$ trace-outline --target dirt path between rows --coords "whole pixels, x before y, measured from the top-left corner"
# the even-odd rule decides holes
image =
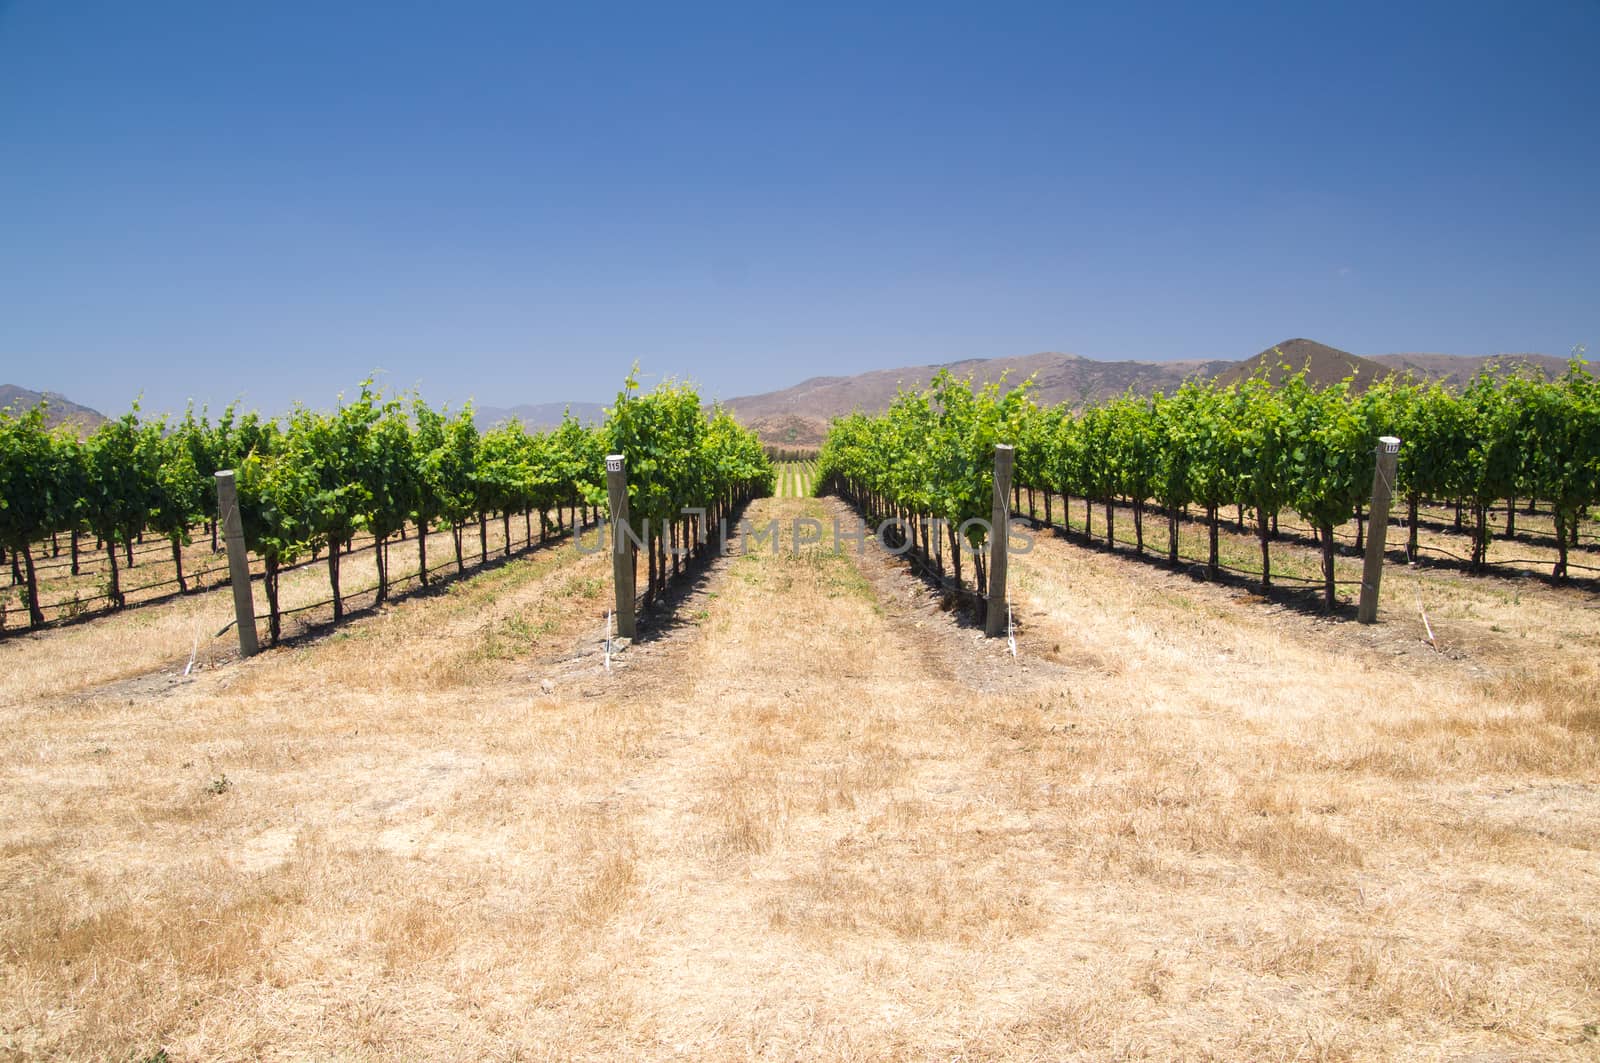
[[[862,555],[832,553],[831,542],[794,551],[792,519],[849,520],[838,501],[788,498],[758,501],[746,516],[757,527],[777,518],[782,529],[776,551],[761,548],[719,560],[702,599],[683,606],[704,618],[643,668],[630,670],[631,697],[647,698],[659,731],[650,765],[598,799],[624,820],[619,834],[632,840],[639,907],[620,916],[618,933],[637,944],[614,989],[628,998],[636,1026],[654,1031],[659,1047],[694,1053],[725,1045],[731,1034],[770,1045],[806,1043],[884,1052],[909,1033],[902,990],[885,981],[889,952],[907,940],[1002,933],[1006,921],[988,922],[1010,900],[1005,875],[971,877],[955,897],[948,881],[907,882],[896,867],[906,828],[930,816],[959,818],[968,812],[984,753],[959,739],[967,715],[984,711],[982,675],[1015,663],[915,595],[874,544]],[[946,962],[919,961],[919,978],[932,976],[970,1003],[984,988],[968,982],[975,957],[961,949]],[[962,1040],[954,1028],[940,1035],[951,1048]]]

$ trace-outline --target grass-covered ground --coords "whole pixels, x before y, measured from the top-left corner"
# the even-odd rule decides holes
[[[1600,617],[1590,591],[1398,566],[1387,577],[1384,622],[1372,628],[1048,534],[1012,563],[1018,656],[942,609],[940,598],[869,542],[864,553],[763,551],[716,560],[641,640],[604,662],[610,559],[557,546],[239,662],[213,633],[232,616],[227,593],[193,596],[0,644],[0,1054],[24,1058],[694,1058],[1233,1059],[1594,1058],[1600,1010],[1595,839],[1600,836]],[[847,516],[836,499],[783,498],[753,504],[750,519],[832,518]],[[1274,549],[1275,567],[1315,569],[1314,550],[1290,541]],[[1426,602],[1436,639],[1426,641],[1416,598]]]

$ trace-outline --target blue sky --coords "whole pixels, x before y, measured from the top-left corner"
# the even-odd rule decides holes
[[[1100,358],[1243,357],[1286,337],[1305,335],[1359,353],[1545,351],[1600,340],[1600,4],[905,4],[151,3],[0,1],[0,378],[116,412],[142,391],[147,409],[242,398],[267,411],[327,402],[369,373],[440,403],[609,400],[632,361],[726,397],[869,368],[1060,349]]]

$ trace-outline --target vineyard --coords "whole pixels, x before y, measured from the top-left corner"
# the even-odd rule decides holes
[[[109,492],[62,455],[123,447],[44,434],[27,415],[8,422],[5,481],[75,485],[69,514],[6,541],[23,594],[30,562],[46,621],[0,640],[0,1054],[27,1059],[345,1058],[1592,1059],[1600,1041],[1594,840],[1600,833],[1600,620],[1586,566],[1600,563],[1584,497],[1532,469],[1491,499],[1463,472],[1424,488],[1405,452],[1423,433],[1362,412],[1384,396],[1243,387],[1066,412],[945,377],[879,416],[840,419],[821,456],[780,459],[684,385],[624,386],[603,426],[475,432],[470,417],[364,391],[332,412],[271,421],[224,415],[253,441],[230,454],[257,585],[274,557],[280,648],[241,658],[224,626],[233,614],[204,496],[183,516],[89,517]],[[1334,542],[1335,586],[1351,581],[1362,523],[1299,481],[1313,457],[1371,488],[1373,438],[1402,436],[1383,624],[1351,624],[1323,612],[1325,542]],[[1015,519],[1006,595],[1018,618],[1010,640],[981,638],[957,601],[985,583],[996,444],[1015,440]],[[1524,404],[1573,403],[1562,423],[1583,425],[1587,382],[1482,382],[1471,401],[1516,411],[1497,422],[1520,447],[1562,448],[1530,437]],[[1134,424],[1168,447],[1151,485],[1083,472],[1084,450]],[[634,640],[612,638],[617,541],[630,543],[652,620]],[[1287,441],[1276,498],[1239,486],[1262,437]],[[106,429],[171,456],[186,429],[127,418]],[[1168,439],[1157,416],[1179,401],[1228,415]],[[803,529],[854,526],[853,514],[904,522],[840,545]],[[55,604],[108,584],[114,557],[125,606]],[[595,528],[624,473],[630,528]],[[1128,469],[1151,450],[1120,443],[1098,459]],[[731,530],[746,523],[777,536],[763,543]],[[347,614],[332,625],[334,579]]]
[[[1362,549],[1378,437],[1393,434],[1401,439],[1394,494],[1401,499],[1407,538],[1394,550],[1397,560],[1454,559],[1472,573],[1548,563],[1553,580],[1600,573],[1591,509],[1600,499],[1600,386],[1577,358],[1558,382],[1483,374],[1460,395],[1437,386],[1390,380],[1354,394],[1346,384],[1314,390],[1298,375],[1275,385],[1260,377],[1225,388],[1190,382],[1172,396],[1129,397],[1078,412],[1032,405],[1027,383],[1004,394],[940,374],[924,392],[903,393],[883,416],[854,415],[836,422],[822,450],[819,475],[875,518],[902,520],[914,557],[958,589],[964,586],[962,556],[968,557],[977,594],[985,593],[984,555],[995,443],[1016,445],[1015,511],[1045,526],[1073,531],[1073,499],[1080,501],[1079,535],[1161,558],[1172,567],[1198,563],[1214,579],[1226,569],[1271,590],[1275,579],[1320,583],[1326,608],[1336,605],[1340,542]],[[1287,536],[1314,543],[1322,555],[1318,574],[1274,573],[1272,547]],[[1256,557],[1224,559],[1224,529],[1254,537]],[[1420,535],[1445,524],[1462,535],[1461,554]],[[1201,550],[1184,549],[1182,529],[1196,513],[1205,525]],[[1491,557],[1499,511],[1506,539],[1520,546],[1511,557]],[[1529,549],[1554,556],[1529,560]],[[1158,522],[1147,543],[1146,521]],[[1518,509],[1528,517],[1517,534]]]
[[[776,496],[782,498],[796,498],[807,497],[813,494],[816,485],[817,467],[816,460],[781,462],[777,468],[777,484],[775,492]]]
[[[239,516],[252,567],[266,595],[268,638],[279,640],[284,614],[326,609],[337,624],[353,597],[381,604],[400,588],[424,589],[443,578],[584,529],[606,500],[602,459],[611,451],[633,454],[633,535],[646,552],[645,602],[662,593],[668,579],[709,549],[709,530],[752,496],[770,491],[774,472],[758,441],[719,409],[704,413],[694,389],[668,382],[646,394],[629,378],[605,425],[593,430],[569,418],[550,433],[528,433],[515,421],[479,434],[470,406],[453,414],[380,394],[363,384],[357,397],[327,414],[299,408],[283,422],[228,408],[216,423],[191,411],[179,422],[141,421],[137,408],[83,440],[66,431],[46,432],[43,408],[0,415],[0,534],[15,591],[0,601],[0,631],[73,620],[225,585],[228,565],[218,559],[218,496],[212,480],[219,469],[237,470]],[[278,591],[284,574],[316,563],[326,570],[326,600],[285,606]],[[353,554],[370,559],[375,584],[349,588],[342,571]],[[393,546],[410,538],[416,561],[411,571],[396,575],[389,564]]]
[[[66,2],[0,0],[0,1021],[0,1063],[1600,1063],[1600,359],[1600,0],[1431,4]]]
[[[327,599],[286,607],[297,613],[328,607],[336,623],[353,597],[373,602],[586,528],[606,501],[601,459],[610,452],[635,454],[629,491],[635,536],[644,547],[647,601],[692,557],[704,557],[713,533],[732,510],[762,492],[804,498],[821,482],[847,495],[878,522],[892,517],[915,558],[938,578],[983,596],[993,446],[1016,444],[1013,511],[1036,523],[1181,566],[1255,580],[1265,592],[1277,582],[1319,584],[1328,609],[1337,601],[1342,548],[1362,549],[1376,438],[1392,432],[1402,439],[1395,485],[1406,535],[1396,559],[1461,564],[1473,573],[1548,564],[1555,580],[1600,573],[1590,509],[1600,498],[1600,400],[1594,379],[1578,361],[1558,382],[1483,375],[1461,394],[1410,382],[1383,382],[1356,395],[1343,386],[1314,390],[1299,377],[1219,388],[1192,382],[1171,396],[1129,397],[1078,412],[1032,405],[1027,387],[978,389],[942,373],[924,392],[903,394],[882,416],[853,415],[836,421],[819,457],[773,462],[756,440],[720,411],[703,415],[693,390],[670,384],[641,396],[630,380],[605,426],[593,430],[570,420],[551,432],[530,434],[513,422],[479,434],[469,408],[453,414],[363,389],[330,415],[300,409],[281,422],[228,409],[216,423],[191,411],[180,422],[141,422],[136,409],[85,439],[44,429],[42,409],[0,416],[0,537],[14,590],[0,601],[0,631],[70,620],[223,585],[213,473],[236,467],[245,541],[266,596],[268,637],[281,635],[280,575],[317,563],[327,570]],[[1287,538],[1313,543],[1321,552],[1320,572],[1274,570],[1272,547]],[[371,553],[372,586],[351,589],[340,576],[351,551]],[[416,561],[403,574],[390,571],[390,551],[410,538]],[[1241,556],[1239,536],[1254,538],[1254,557]]]

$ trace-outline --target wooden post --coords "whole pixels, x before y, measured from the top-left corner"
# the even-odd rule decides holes
[[[1014,457],[1014,446],[997,443],[995,450],[992,515],[990,533],[990,556],[986,610],[985,634],[990,638],[1007,635],[1007,603],[1006,594],[1007,552],[1011,495],[1010,490]]]
[[[1370,624],[1376,621],[1387,531],[1400,439],[1390,436],[1380,437],[1376,453],[1376,463],[1363,573],[1358,609],[1358,622]]]
[[[248,657],[258,653],[258,646],[248,558],[237,501],[235,474],[231,469],[215,472],[218,501],[218,511],[223,523],[241,656]]]
[[[620,636],[632,639],[636,634],[635,611],[635,563],[632,546],[628,533],[629,509],[625,460],[624,455],[608,455],[606,459],[606,475],[609,498],[615,599],[616,632]]]

